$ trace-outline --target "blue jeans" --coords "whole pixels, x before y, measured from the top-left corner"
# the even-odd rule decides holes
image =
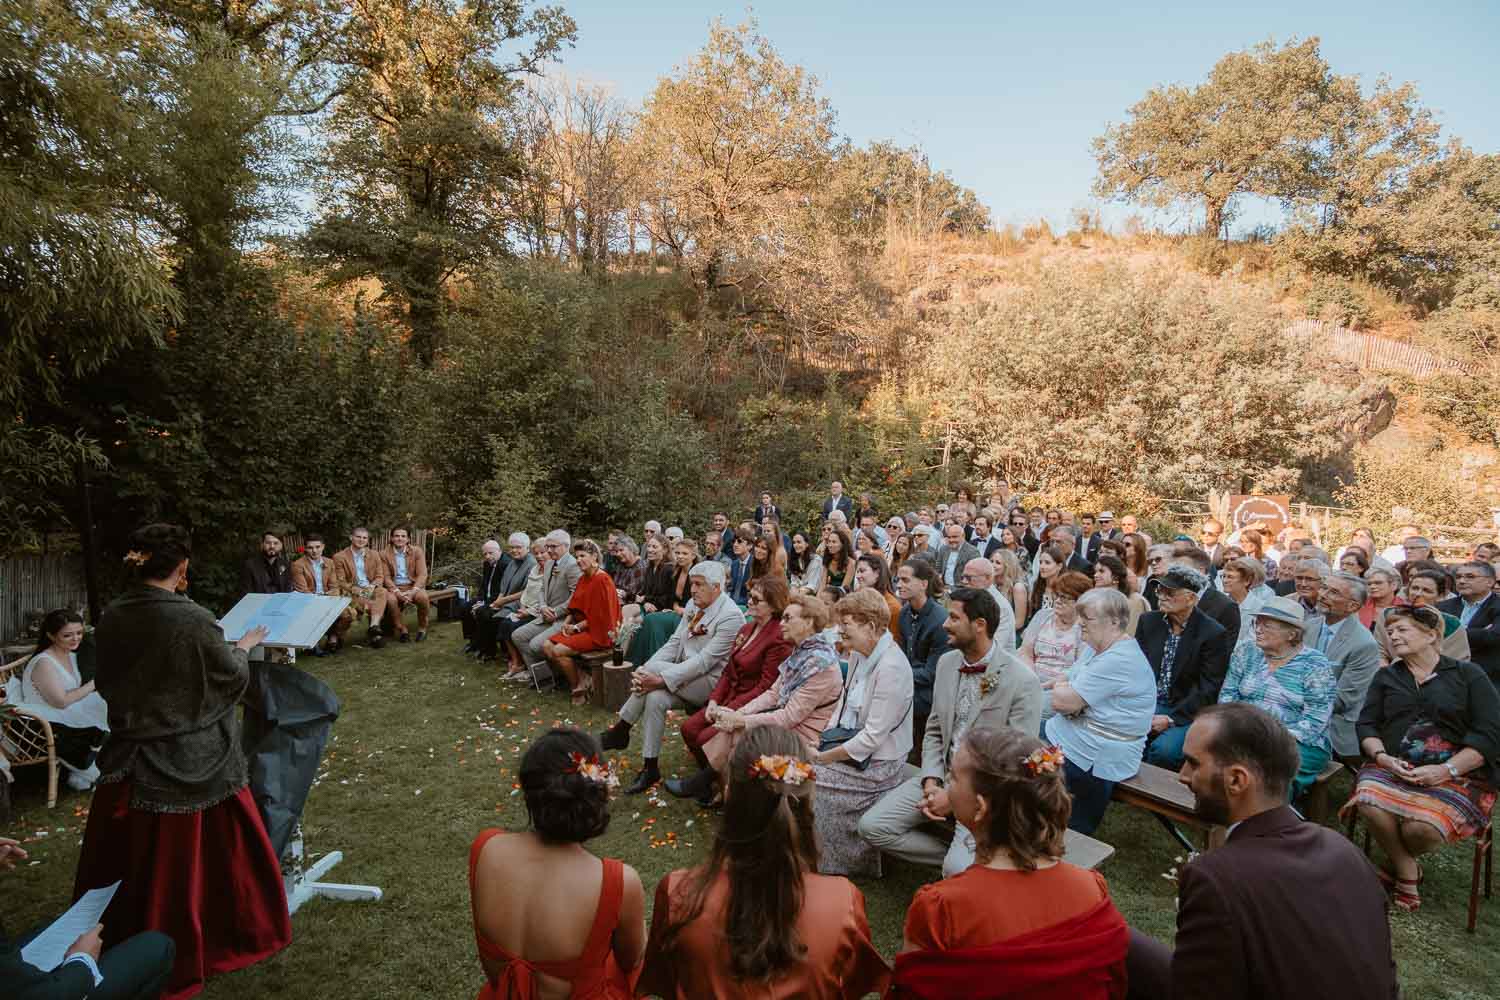
[[[1099,778],[1088,771],[1084,771],[1070,760],[1064,760],[1065,782],[1073,800],[1068,827],[1078,833],[1090,835],[1097,829],[1110,802],[1114,782]]]
[[[1149,740],[1144,756],[1146,762],[1168,770],[1179,771],[1184,763],[1183,749],[1188,725],[1170,727]],[[1158,700],[1156,714],[1163,715],[1170,715],[1170,705]]]

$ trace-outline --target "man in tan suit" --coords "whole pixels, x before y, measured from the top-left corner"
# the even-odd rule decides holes
[[[332,559],[324,557],[325,541],[320,534],[308,534],[304,540],[304,556],[292,564],[290,574],[294,592],[324,596],[343,596],[338,568]],[[318,656],[335,653],[341,648],[344,638],[356,617],[351,605],[344,609],[326,634],[324,646],[313,649],[313,655]]]
[[[933,689],[933,702],[923,736],[921,769],[878,801],[858,822],[859,836],[883,852],[916,863],[942,866],[944,878],[962,871],[974,862],[975,845],[970,833],[954,825],[945,782],[954,752],[970,728],[1013,727],[1031,736],[1039,732],[1043,692],[1035,673],[1012,653],[990,638],[991,624],[1001,616],[993,597],[985,590],[962,587],[951,592],[945,628],[952,648],[938,659]]]
[[[430,611],[430,601],[425,587],[428,577],[424,551],[409,544],[410,534],[406,527],[398,527],[390,533],[391,546],[383,554],[386,570],[386,588],[391,592],[387,607],[393,616],[399,641],[404,643],[411,641],[404,619],[405,608],[413,604],[417,607],[418,627],[416,642],[425,641]]]
[[[380,626],[387,605],[389,593],[385,587],[386,569],[383,558],[369,548],[370,537],[368,529],[362,526],[354,529],[350,537],[350,546],[335,555],[334,561],[344,593],[352,598],[351,608],[356,616],[366,614],[370,622],[367,637],[372,648],[380,648],[384,641]]]

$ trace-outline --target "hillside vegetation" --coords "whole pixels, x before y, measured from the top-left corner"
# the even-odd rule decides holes
[[[558,71],[576,26],[561,8],[442,0],[366,0],[354,6],[259,0],[237,5],[3,0],[0,60],[14,79],[0,102],[0,403],[0,506],[10,549],[79,543],[85,482],[106,566],[131,526],[160,517],[195,529],[194,595],[221,600],[255,534],[271,525],[340,536],[356,523],[430,525],[455,553],[510,527],[637,525],[649,516],[690,526],[767,488],[797,513],[835,474],[890,509],[1003,474],[1030,496],[1145,510],[1151,496],[1266,489],[1348,504],[1377,526],[1409,513],[1462,526],[1485,518],[1494,497],[1500,298],[1500,162],[1442,134],[1412,87],[1363,87],[1327,66],[1314,39],[1224,55],[1198,88],[1154,88],[1096,143],[1099,197],[1196,207],[1207,224],[1201,235],[1160,235],[1136,221],[1107,234],[1091,208],[1066,229],[994,227],[988,207],[914,147],[847,141],[813,73],[785,61],[753,24],[720,24],[634,108]],[[1284,330],[1309,317],[1422,345],[1468,365],[1469,374],[1416,378],[1360,370]],[[1285,226],[1228,241],[1238,198],[1281,200]]]

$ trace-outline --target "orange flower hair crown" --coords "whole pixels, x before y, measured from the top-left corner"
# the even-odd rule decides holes
[[[796,787],[812,779],[814,771],[811,765],[795,757],[783,755],[762,755],[750,764],[749,775],[753,778],[763,778],[790,786]]]
[[[150,558],[149,554],[136,550],[131,550],[123,556],[123,561],[132,565],[139,566],[144,565]]]
[[[587,779],[611,789],[617,788],[619,784],[618,777],[609,769],[608,765],[600,761],[597,757],[584,755],[575,751],[570,754],[570,765],[564,769],[566,773],[578,774]]]
[[[1056,773],[1067,760],[1060,746],[1053,745],[1048,747],[1037,749],[1022,760],[1023,765],[1030,776],[1035,777],[1039,775]]]

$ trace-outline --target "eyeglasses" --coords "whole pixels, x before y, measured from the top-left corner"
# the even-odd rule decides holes
[[[969,573],[965,573],[960,576],[962,581],[967,584],[977,584],[984,578]]]
[[[766,603],[763,597],[758,596],[752,593],[747,599],[747,604],[757,604]]]

